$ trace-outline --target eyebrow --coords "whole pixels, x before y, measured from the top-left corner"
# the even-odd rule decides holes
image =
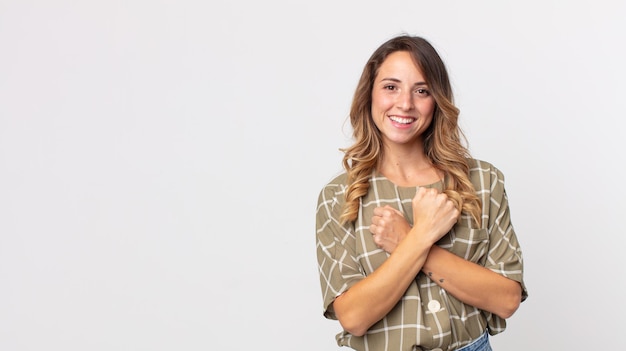
[[[388,77],[390,78],[382,78],[380,82],[389,81],[397,83],[401,83],[401,80],[396,78]],[[425,82],[421,81],[413,84],[413,86],[425,86],[429,85]]]

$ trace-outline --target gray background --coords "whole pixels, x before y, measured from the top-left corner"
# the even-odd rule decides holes
[[[366,59],[379,44],[400,32],[422,35],[432,42],[447,63],[473,156],[492,162],[504,172],[515,226],[524,251],[529,298],[509,321],[509,330],[491,340],[495,350],[618,349],[624,327],[623,241],[624,195],[624,134],[621,127],[626,105],[624,39],[626,6],[620,1],[383,1],[76,1],[1,1],[0,6],[0,350],[334,350],[338,323],[323,319],[315,256],[314,213],[319,189],[340,170],[340,148],[349,144],[350,129],[345,122],[355,85]]]

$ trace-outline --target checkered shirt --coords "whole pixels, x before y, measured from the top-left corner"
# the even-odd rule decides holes
[[[334,299],[382,265],[389,255],[375,245],[369,228],[374,208],[388,204],[402,212],[412,225],[412,200],[418,187],[403,187],[397,186],[380,174],[375,173],[370,180],[370,189],[362,199],[358,216],[355,221],[342,225],[339,220],[343,204],[347,175],[342,173],[326,185],[320,192],[316,215],[316,240],[318,265],[323,301],[323,313],[326,318],[337,319],[331,306]],[[338,345],[351,347],[356,350],[449,350],[455,350],[478,338],[487,328],[492,336],[506,330],[506,321],[496,315],[463,303],[449,294],[423,274],[419,273],[395,307],[382,319],[371,327],[364,336],[358,337],[344,331],[336,335]],[[523,300],[528,296],[523,280],[523,264],[522,253],[511,222],[503,174],[490,163],[470,158],[470,178],[482,203],[482,228],[470,228],[471,217],[463,212],[460,222],[436,244],[464,258],[523,284]],[[442,182],[426,186],[441,189]]]

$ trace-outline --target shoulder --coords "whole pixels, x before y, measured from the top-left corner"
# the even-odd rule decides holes
[[[504,181],[504,174],[493,164],[487,161],[473,158],[468,158],[469,174],[470,179],[478,191],[481,189],[492,189],[499,185],[503,185]]]
[[[334,199],[334,203],[342,200],[347,187],[347,173],[343,172],[337,175],[336,175],[328,182],[323,186],[319,194],[318,202],[322,202],[328,199]]]
[[[479,159],[471,158],[467,158],[469,168],[470,176],[477,174],[492,174],[499,177],[504,178],[503,173],[493,164],[487,161]]]

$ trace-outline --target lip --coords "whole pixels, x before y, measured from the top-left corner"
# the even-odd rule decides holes
[[[392,115],[388,115],[388,117],[391,121],[392,123],[403,126],[412,124],[413,123],[417,120],[417,118],[412,116]]]

